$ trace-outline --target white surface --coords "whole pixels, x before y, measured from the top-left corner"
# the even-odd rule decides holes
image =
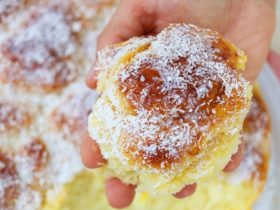
[[[272,122],[272,134],[271,138],[272,142],[272,158],[271,160],[269,177],[264,191],[261,197],[255,205],[255,210],[280,210],[280,178],[279,180],[280,174],[280,110],[280,83],[271,69],[268,65],[265,65],[263,70],[260,76],[259,81],[261,87],[261,91],[263,96],[264,97],[269,110]]]

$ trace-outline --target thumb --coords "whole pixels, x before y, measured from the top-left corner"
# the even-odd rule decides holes
[[[122,0],[118,8],[108,24],[101,34],[98,39],[97,46],[98,51],[107,46],[113,44],[124,41],[134,36],[139,36],[144,34],[144,28],[141,22],[141,16],[143,17],[142,11],[141,1]]]
[[[97,42],[97,51],[99,51],[103,48],[109,45],[124,41],[134,36],[138,36],[143,35],[144,31],[144,27],[141,23],[141,16],[143,16],[144,11],[141,6],[141,1],[123,0],[120,4],[115,13],[112,17],[110,21],[103,31],[99,36]],[[95,89],[97,85],[97,73],[94,67],[88,72],[85,81],[88,87]]]

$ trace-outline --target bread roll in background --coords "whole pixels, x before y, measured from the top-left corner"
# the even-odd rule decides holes
[[[193,184],[209,178],[214,174],[218,174],[224,167],[230,159],[231,155],[235,153],[240,142],[239,135],[245,117],[249,109],[251,97],[251,85],[242,76],[246,61],[246,57],[243,52],[224,39],[216,32],[192,25],[182,24],[171,24],[156,36],[133,38],[125,42],[108,47],[101,51],[98,56],[97,67],[99,71],[97,89],[102,95],[97,101],[89,118],[89,132],[91,136],[99,145],[104,158],[109,161],[105,168],[105,174],[118,177],[126,183],[138,185],[138,191],[175,193],[187,184]]]
[[[82,140],[81,132],[86,132],[88,115],[97,96],[96,92],[89,89],[84,83],[85,74],[92,64],[95,50],[97,36],[104,26],[113,9],[113,1],[83,0],[0,0],[0,7],[0,210],[38,210],[51,201],[59,194],[65,184],[72,181],[76,175],[85,170],[80,159],[79,146]]]

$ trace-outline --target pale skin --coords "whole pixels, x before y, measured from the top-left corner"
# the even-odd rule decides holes
[[[275,0],[174,0],[122,0],[116,12],[109,23],[100,36],[98,40],[98,50],[112,44],[124,41],[132,37],[158,33],[170,23],[189,23],[197,25],[201,27],[209,28],[217,31],[240,48],[245,51],[248,57],[248,61],[244,75],[249,81],[253,82],[257,77],[266,58],[270,44],[275,25]],[[116,178],[112,178],[106,181],[106,193],[110,206],[117,208],[124,208],[129,206],[133,200],[136,186],[126,185]],[[103,158],[97,144],[86,133],[81,149],[81,154],[83,162],[87,167],[92,168],[102,167],[107,162]],[[224,169],[225,172],[231,172],[238,167],[242,160],[244,151],[244,146],[241,142],[238,152],[232,156],[232,159]],[[189,196],[195,192],[196,188],[196,184],[186,186],[180,191],[172,196],[180,199]],[[93,68],[88,74],[86,80],[87,85],[92,88],[96,88],[96,73]]]

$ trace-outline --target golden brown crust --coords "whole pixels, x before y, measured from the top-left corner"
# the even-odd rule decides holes
[[[118,75],[118,85],[119,91],[125,99],[128,111],[133,115],[137,115],[140,111],[151,112],[153,116],[164,115],[161,121],[171,121],[170,124],[166,124],[158,125],[158,132],[152,139],[148,137],[144,139],[138,136],[127,136],[137,142],[141,142],[141,147],[148,148],[158,148],[162,146],[162,134],[170,132],[173,127],[178,127],[183,124],[188,124],[192,129],[192,139],[191,144],[179,144],[172,149],[177,151],[175,155],[170,155],[170,148],[157,149],[150,154],[145,150],[138,149],[139,143],[125,145],[128,156],[135,156],[137,162],[147,164],[157,168],[169,168],[172,163],[184,160],[185,155],[197,155],[203,146],[200,141],[202,134],[199,128],[212,126],[216,123],[221,122],[225,119],[244,107],[248,104],[247,97],[240,93],[244,91],[240,85],[238,88],[238,83],[242,83],[238,75],[240,68],[239,62],[241,55],[239,51],[230,44],[224,40],[217,34],[208,30],[200,30],[195,27],[190,26],[181,36],[191,37],[192,42],[202,42],[205,46],[199,46],[203,52],[199,52],[200,49],[191,49],[188,56],[179,56],[171,53],[165,57],[163,52],[154,52],[151,45],[143,49],[143,59],[136,55],[125,67]],[[157,51],[164,50],[165,45],[171,44],[176,44],[177,38],[172,37],[171,33],[175,33],[176,29],[171,26],[163,31],[160,39],[156,41],[166,44],[157,46]],[[230,78],[225,85],[223,78],[219,78],[219,74],[212,69],[214,68],[225,72],[220,74],[228,74]],[[226,85],[236,84],[229,96]],[[207,37],[212,37],[205,42],[194,36]],[[211,62],[215,62],[224,66],[206,66]],[[170,118],[170,114],[174,110],[177,112]],[[206,42],[210,42],[211,45],[208,50]],[[230,72],[225,73],[227,68],[231,68]],[[195,56],[200,56],[200,60],[196,60]],[[191,47],[185,43],[186,48]],[[177,72],[172,75],[171,71]],[[117,53],[112,50],[113,55]],[[203,71],[209,67],[209,70]],[[183,50],[185,46],[181,46]],[[137,53],[141,54],[141,50]],[[210,57],[214,54],[213,58]]]
[[[224,62],[233,69],[241,70],[239,66],[239,55],[238,51],[235,50],[232,45],[221,37],[216,40],[218,41],[213,42],[213,48],[215,49],[219,49],[219,51],[217,53],[217,59],[222,61]]]

